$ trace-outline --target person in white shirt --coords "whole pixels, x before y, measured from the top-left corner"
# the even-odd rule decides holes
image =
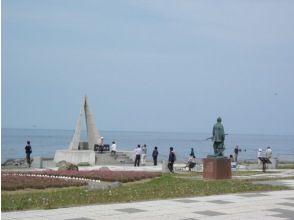
[[[100,139],[98,141],[98,149],[100,153],[103,153],[104,143],[104,137],[100,137]]]
[[[147,147],[145,143],[144,146],[143,144],[141,151],[142,149],[141,161],[142,159],[141,164],[144,165],[145,165],[146,161],[147,153]]]
[[[112,156],[116,157],[116,153],[117,149],[116,151],[117,147],[117,144],[116,146],[115,141],[113,141],[111,147],[111,156]]]
[[[269,147],[268,146],[265,152],[265,156],[266,158],[271,159],[272,155],[272,149]]]
[[[104,137],[100,137],[98,145],[99,144],[100,145],[104,145]]]
[[[140,161],[142,152],[141,147],[139,144],[136,149],[135,147],[134,154],[135,152],[135,159],[134,166],[139,166],[140,165]]]
[[[262,150],[260,147],[257,153],[257,157],[258,163],[259,166],[261,163],[261,162],[259,158],[262,157]]]
[[[189,168],[189,171],[191,171],[192,167],[193,169],[196,164],[196,159],[194,155],[192,156],[190,155],[187,163],[186,164],[185,168]]]

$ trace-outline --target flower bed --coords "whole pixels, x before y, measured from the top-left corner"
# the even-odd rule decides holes
[[[126,182],[130,182],[143,179],[156,177],[161,176],[161,172],[156,172],[134,171],[122,171],[100,170],[85,171],[63,170],[58,171],[50,170],[46,170],[48,171],[17,172],[1,172],[5,175],[10,174],[16,175],[14,174],[27,175],[36,175],[57,176],[70,177],[86,179],[112,182],[117,181],[125,183]]]
[[[67,179],[60,179],[44,177],[25,176],[13,175],[1,175],[1,189],[11,191],[15,190],[31,188],[32,189],[43,189],[47,188],[56,187],[60,188],[61,187],[78,186],[82,186],[87,184],[87,182],[83,181],[79,181]]]

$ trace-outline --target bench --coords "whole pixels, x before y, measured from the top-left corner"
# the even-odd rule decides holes
[[[94,146],[94,151],[97,152],[102,153],[108,151],[110,151],[110,147],[109,144],[100,145],[96,144]]]

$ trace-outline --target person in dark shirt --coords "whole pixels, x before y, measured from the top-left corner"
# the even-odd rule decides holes
[[[32,153],[32,149],[30,143],[30,141],[27,141],[27,145],[25,147],[26,159],[27,163],[29,166],[30,167],[31,166],[31,162],[30,155]]]
[[[238,162],[238,156],[239,150],[238,145],[237,145],[234,150],[234,162]]]
[[[152,154],[154,165],[155,166],[157,166],[157,161],[158,153],[157,146],[155,146],[155,147]]]
[[[176,156],[173,150],[173,147],[170,147],[170,152],[169,156],[168,167],[170,171],[170,172],[174,173],[173,165],[176,160]]]
[[[191,148],[191,151],[190,156],[193,157],[194,156],[195,158],[194,148]]]

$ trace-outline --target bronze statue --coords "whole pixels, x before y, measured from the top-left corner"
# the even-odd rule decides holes
[[[225,139],[225,135],[224,128],[221,122],[222,120],[219,116],[217,119],[217,123],[213,126],[212,137],[214,152],[214,156],[220,157],[224,157],[223,153],[225,149],[224,141]]]

